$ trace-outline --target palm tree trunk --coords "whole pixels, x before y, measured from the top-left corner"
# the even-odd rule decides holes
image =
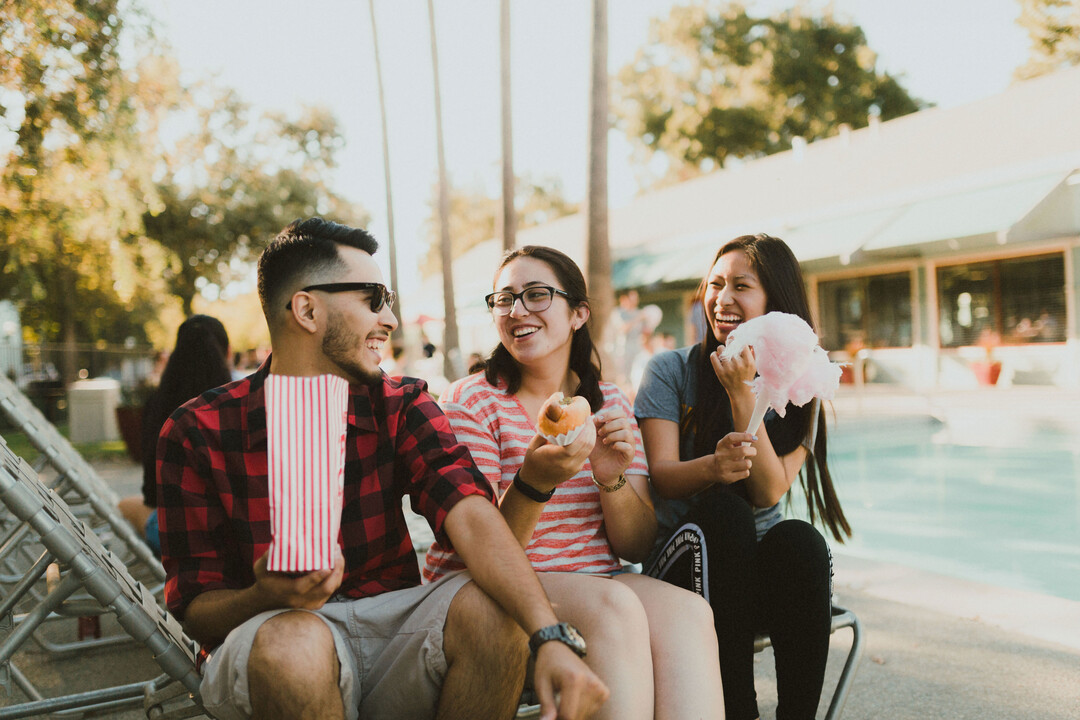
[[[374,0],[369,0],[369,7],[373,40],[374,59],[379,99],[385,179],[388,233],[388,244],[391,287],[399,291],[398,301],[393,310],[399,321],[398,327],[392,335],[392,339],[400,342],[403,332],[404,315],[398,279],[392,196],[386,109],[379,52]]]
[[[502,135],[502,234],[504,251],[513,250],[516,244],[516,218],[512,142],[511,77],[510,34],[510,15],[509,0],[500,0],[501,115]]]
[[[591,317],[592,335],[601,347],[608,318],[614,307],[614,294],[611,278],[611,256],[609,244],[607,177],[608,87],[607,60],[607,0],[593,0],[590,109],[587,217],[587,271],[592,309]]]
[[[463,375],[462,360],[460,352],[453,283],[453,263],[449,228],[450,216],[449,188],[447,178],[442,127],[441,100],[433,0],[428,0],[428,5],[433,73],[439,183],[440,251],[442,265],[444,312],[443,352],[444,356],[444,374],[447,379],[452,381]]]

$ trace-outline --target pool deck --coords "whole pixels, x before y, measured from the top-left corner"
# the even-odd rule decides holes
[[[977,583],[846,554],[840,549],[836,557],[835,590],[838,602],[858,614],[864,629],[866,646],[845,707],[844,718],[937,718],[1074,720],[1080,716],[1080,602]],[[1048,431],[1080,448],[1080,423],[1072,417],[1080,399],[1080,391],[1055,388],[993,388],[922,395],[876,385],[861,389],[843,387],[834,403],[838,429],[849,423],[886,430],[901,422],[943,422],[954,428],[967,417],[978,426],[965,435],[967,442],[997,442],[1003,425],[1013,442],[1026,441]],[[100,651],[75,660],[55,661],[35,648],[21,650],[14,662],[49,695],[148,679],[158,672],[145,650],[133,647]],[[755,672],[762,718],[775,716],[775,677],[770,649],[756,656]],[[140,469],[129,462],[98,465],[101,475],[122,494],[138,492]],[[850,631],[842,629],[833,637],[820,718],[849,646]],[[143,713],[132,709],[105,714],[120,720],[137,720]],[[0,697],[0,707],[12,700]]]

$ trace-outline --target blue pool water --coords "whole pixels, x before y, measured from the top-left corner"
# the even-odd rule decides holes
[[[837,551],[903,564],[958,577],[1080,601],[1080,451],[1074,438],[1050,437],[1036,447],[981,447],[950,444],[941,439],[948,434],[938,425],[926,422],[921,426],[837,434],[830,438],[830,469],[855,536]],[[800,510],[805,503],[800,496],[791,506]]]

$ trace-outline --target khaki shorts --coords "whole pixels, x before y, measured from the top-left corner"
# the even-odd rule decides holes
[[[341,668],[339,686],[348,720],[363,718],[434,718],[447,666],[443,646],[443,631],[449,607],[458,590],[471,579],[466,571],[448,575],[435,583],[386,593],[358,600],[332,601],[312,613],[323,620],[331,630]],[[219,720],[245,720],[251,716],[247,671],[248,658],[259,626],[286,609],[263,612],[233,630],[212,654],[205,667],[200,692],[205,707]]]

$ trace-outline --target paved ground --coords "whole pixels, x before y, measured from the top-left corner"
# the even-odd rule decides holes
[[[844,718],[1063,720],[1080,718],[1080,603],[970,582],[841,554],[836,557],[836,591],[839,602],[855,612],[862,621],[867,644],[845,707]],[[1080,439],[1080,431],[1067,423],[1063,407],[1075,407],[1078,393],[1046,388],[976,391],[925,396],[870,387],[858,393],[847,388],[835,402],[839,424],[879,422],[886,429],[898,418],[968,416],[987,429],[1000,425],[1002,409],[1010,413],[1011,436],[1044,430]],[[48,695],[147,679],[158,673],[146,650],[132,646],[91,652],[60,661],[33,647],[21,651],[14,660]],[[762,717],[775,716],[775,688],[771,650],[755,658]],[[122,493],[138,491],[138,469],[128,464],[101,466],[102,475]],[[834,637],[826,683],[827,689],[834,686],[850,642],[850,630],[839,630]],[[141,717],[140,711],[111,711],[103,716],[132,720]],[[53,631],[67,638],[74,637],[74,628],[70,625]],[[0,706],[26,699],[18,692],[13,698],[0,698]]]

